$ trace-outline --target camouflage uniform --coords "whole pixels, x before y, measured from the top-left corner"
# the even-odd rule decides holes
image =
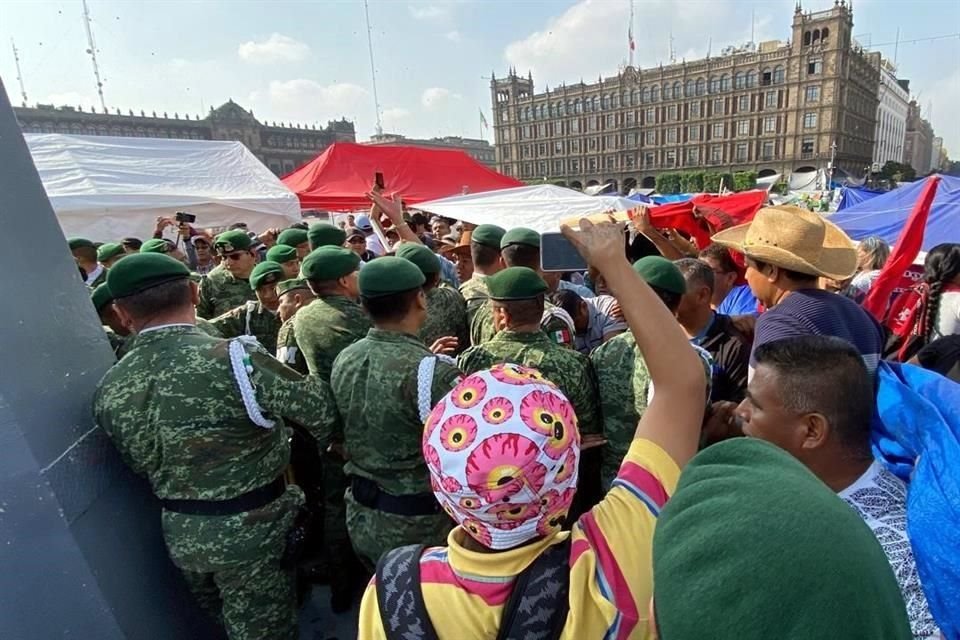
[[[622,461],[634,437],[639,420],[645,411],[650,397],[652,383],[649,372],[632,333],[627,332],[616,336],[595,349],[589,356],[596,374],[599,392],[600,409],[603,421],[603,432],[607,442],[602,448],[601,478],[603,489],[608,490],[611,482],[615,479]],[[707,380],[707,397],[709,397],[710,375],[709,354],[705,363],[705,376]],[[698,349],[702,361],[704,352]]]
[[[224,337],[217,328],[212,325],[210,321],[199,317],[196,317],[196,326],[204,333],[212,337],[218,338],[222,338]]]
[[[285,418],[304,425],[320,438],[339,426],[327,388],[316,380],[299,376],[253,345],[246,347],[253,370],[249,377],[264,416],[277,422],[273,428],[261,428],[250,421],[231,369],[227,341],[211,338],[192,326],[177,325],[140,333],[132,350],[103,376],[94,399],[95,420],[115,443],[125,461],[135,471],[147,477],[155,494],[162,500],[226,501],[274,482],[287,468],[290,453]],[[231,639],[295,638],[297,613],[292,572],[280,566],[286,535],[304,498],[300,488],[290,484],[280,497],[255,510],[231,515],[194,515],[163,509],[162,527],[170,558],[181,569],[202,605],[221,617]]]
[[[482,274],[474,273],[470,279],[460,285],[459,290],[465,301],[468,323],[472,324],[474,315],[482,308],[485,307],[489,296],[486,280],[487,276]]]
[[[419,332],[419,336],[425,345],[430,346],[439,338],[450,336],[458,338],[459,342],[458,353],[467,347],[469,338],[466,310],[466,306],[463,296],[454,288],[449,286],[444,283],[426,292],[427,304],[427,316]]]
[[[244,335],[254,336],[266,350],[272,354],[277,351],[277,338],[281,323],[278,315],[265,307],[258,301],[249,301],[211,320],[210,324],[225,338],[232,338]]]
[[[317,375],[329,381],[334,360],[344,348],[363,338],[372,326],[370,320],[359,304],[344,296],[333,295],[321,297],[299,309],[294,317],[294,327],[297,339],[311,374]]]
[[[309,373],[306,361],[296,339],[293,316],[281,325],[277,338],[277,343],[276,358],[287,366],[304,375]]]
[[[544,311],[541,323],[541,330],[556,344],[572,349],[575,341],[575,331],[572,319],[563,309],[549,302],[545,302]],[[474,313],[470,326],[470,337],[472,345],[481,345],[490,341],[497,333],[493,321],[493,311],[490,304],[486,303]]]
[[[414,336],[372,328],[364,339],[344,350],[334,364],[331,384],[339,411],[344,418],[345,444],[349,458],[345,469],[348,475],[367,479],[392,496],[432,495],[429,474],[421,449],[422,422],[418,406],[418,366],[423,359],[434,355]],[[404,516],[373,509],[358,503],[351,491],[347,492],[347,525],[352,543],[358,554],[372,568],[382,553],[400,545],[419,543],[431,545],[442,545],[453,524],[443,511],[428,515]],[[431,405],[441,399],[460,380],[460,373],[455,366],[437,359],[431,389]]]
[[[256,300],[255,292],[251,288],[248,280],[236,278],[220,265],[201,279],[199,289],[199,303],[197,307],[197,315],[206,319],[212,319],[237,307],[249,300]]]

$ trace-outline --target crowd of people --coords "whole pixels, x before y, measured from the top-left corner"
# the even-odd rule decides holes
[[[791,206],[762,207],[750,223],[720,231],[701,249],[680,233],[655,229],[646,210],[634,211],[631,224],[585,221],[562,231],[590,266],[584,274],[543,271],[539,232],[430,217],[372,192],[370,213],[257,233],[240,222],[216,234],[164,217],[151,237],[98,244],[76,237],[68,243],[118,359],[98,385],[94,415],[132,469],[147,477],[161,505],[167,550],[199,601],[235,639],[296,638],[298,609],[312,584],[329,583],[334,613],[349,611],[360,597],[359,638],[864,638],[948,638],[960,628],[938,594],[945,593],[913,551],[913,529],[907,526],[909,478],[895,472],[871,446],[877,411],[877,381],[889,359],[900,359],[960,383],[960,244],[939,245],[927,254],[923,280],[891,303],[891,317],[879,322],[860,305],[891,252],[881,239],[855,243],[820,214]]]

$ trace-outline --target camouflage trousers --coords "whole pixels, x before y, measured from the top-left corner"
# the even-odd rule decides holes
[[[375,570],[375,565],[382,554],[396,547],[413,544],[423,544],[429,546],[441,546],[446,544],[447,535],[455,524],[444,512],[435,515],[415,516],[401,516],[369,508],[356,502],[350,489],[345,494],[347,527],[352,545],[361,561],[371,573]]]
[[[164,511],[162,518],[164,536],[171,559],[180,568],[192,591],[202,607],[222,622],[231,640],[295,640],[297,636],[297,609],[293,572],[280,566],[287,536],[304,496],[298,486],[290,485],[281,497],[258,510],[227,516],[199,516]]]

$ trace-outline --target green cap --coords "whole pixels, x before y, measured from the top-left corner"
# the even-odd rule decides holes
[[[257,264],[253,269],[250,274],[249,280],[251,288],[255,290],[262,286],[279,282],[285,275],[283,268],[279,263],[271,261],[264,261]]]
[[[320,222],[310,226],[307,233],[311,249],[315,249],[327,245],[339,246],[343,245],[346,239],[346,232],[338,227],[328,223]]]
[[[190,272],[183,263],[165,254],[159,253],[140,253],[125,257],[107,272],[107,285],[115,300],[136,294],[156,286],[176,280],[189,278]]]
[[[170,245],[166,240],[154,238],[143,243],[139,251],[141,253],[167,253],[170,249]]]
[[[301,275],[308,280],[330,281],[338,279],[347,275],[358,269],[360,262],[359,256],[354,252],[344,247],[328,245],[317,248],[305,257],[301,264]]]
[[[359,274],[359,287],[361,296],[368,298],[376,298],[412,290],[421,287],[425,281],[424,275],[416,265],[407,259],[391,256],[374,259],[366,264]]]
[[[673,262],[661,256],[647,256],[633,263],[633,269],[651,286],[666,291],[682,295],[686,292],[686,284],[683,274]]]
[[[75,237],[68,240],[68,244],[71,251],[81,248],[95,248],[94,243],[88,239]]]
[[[289,292],[297,290],[305,289],[309,290],[309,286],[306,279],[296,278],[298,279],[290,279],[279,282],[276,286],[276,291],[278,296],[281,296]]]
[[[520,300],[531,299],[546,293],[549,288],[540,275],[530,268],[517,266],[504,269],[488,277],[486,281],[490,298],[496,300]]]
[[[296,260],[298,256],[295,248],[294,247],[282,244],[277,244],[269,249],[266,253],[266,260],[282,264],[291,261]]]
[[[107,284],[106,283],[102,283],[93,290],[91,294],[91,299],[94,305],[96,312],[99,314],[106,305],[113,301],[113,296]]]
[[[685,466],[676,489],[660,513],[653,538],[654,599],[659,637],[668,640],[770,638],[795,640],[841,638],[908,639],[912,638],[900,589],[881,546],[861,517],[799,461],[773,444],[750,438],[735,438],[705,448]]]
[[[501,239],[500,247],[501,249],[511,245],[523,245],[540,248],[541,244],[540,234],[530,228],[517,227],[506,232]]]
[[[402,243],[395,253],[397,257],[406,259],[415,264],[425,276],[437,273],[441,271],[441,265],[439,257],[424,245],[413,243]]]
[[[225,232],[216,237],[214,244],[214,248],[218,253],[225,254],[237,251],[246,251],[250,249],[252,245],[252,241],[245,231],[237,229]]]
[[[299,228],[288,228],[281,232],[277,238],[277,244],[295,247],[302,244],[307,243],[309,239],[307,231]]]
[[[112,242],[110,243],[106,243],[100,246],[97,251],[97,260],[100,262],[104,262],[124,253],[124,249],[121,244]]]
[[[470,242],[500,250],[501,246],[501,241],[505,233],[504,229],[496,225],[488,224],[481,224],[474,229],[470,237]]]

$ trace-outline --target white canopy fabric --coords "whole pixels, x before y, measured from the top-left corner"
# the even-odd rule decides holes
[[[491,223],[507,229],[518,227],[527,227],[539,232],[557,231],[562,220],[573,217],[586,217],[592,214],[623,211],[635,208],[640,204],[622,197],[606,195],[590,196],[571,189],[547,184],[521,187],[450,197],[417,204],[415,208],[446,217],[478,224]]]
[[[114,241],[127,236],[150,238],[158,216],[173,217],[176,211],[185,211],[197,215],[196,227],[223,227],[242,220],[253,230],[288,226],[301,218],[299,201],[296,196],[241,143],[229,141],[203,141],[168,139],[77,136],[54,134],[27,134],[25,138],[49,199],[66,236],[81,236],[94,241]]]

